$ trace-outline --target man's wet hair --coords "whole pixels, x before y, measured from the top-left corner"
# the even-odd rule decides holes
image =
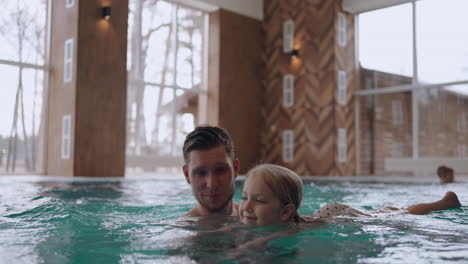
[[[233,142],[230,136],[226,130],[220,127],[210,126],[206,125],[202,125],[197,127],[191,132],[186,136],[183,147],[183,153],[184,159],[187,165],[189,162],[189,155],[191,151],[196,150],[208,150],[220,146],[224,146],[226,152],[233,161],[234,157],[234,149]]]
[[[445,174],[444,176],[447,167],[443,165],[441,167],[440,165],[437,169],[437,175],[440,177],[445,177]]]
[[[444,165],[437,167],[437,176],[439,176],[439,178],[443,180],[447,183],[449,182],[453,182],[454,174],[454,170],[451,168]]]

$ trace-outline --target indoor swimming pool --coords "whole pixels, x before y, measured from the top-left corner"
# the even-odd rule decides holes
[[[468,206],[436,212],[421,216],[403,215],[374,218],[367,217],[344,221],[333,221],[320,226],[305,228],[291,232],[289,236],[277,238],[254,250],[238,250],[239,246],[258,237],[265,236],[284,228],[257,228],[241,227],[231,231],[205,232],[235,222],[231,217],[222,221],[192,220],[179,221],[179,217],[195,204],[190,187],[183,178],[105,179],[100,180],[35,177],[5,176],[0,179],[0,263],[220,263],[453,263],[468,263]],[[462,204],[468,204],[468,181],[441,186],[433,180],[414,183],[394,181],[382,182],[359,181],[355,182],[319,180],[305,181],[305,199],[300,210],[302,214],[312,213],[324,204],[331,202],[341,202],[363,210],[387,206],[403,207],[410,204],[438,200],[449,190],[457,193]],[[242,181],[238,181],[234,200],[239,202]]]

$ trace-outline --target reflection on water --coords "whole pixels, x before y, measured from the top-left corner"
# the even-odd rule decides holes
[[[138,263],[152,262],[173,263],[210,263],[222,261],[226,263],[333,263],[341,262],[348,263],[424,263],[446,261],[468,262],[468,208],[453,209],[422,216],[402,215],[385,218],[363,218],[350,221],[334,221],[323,226],[298,229],[284,237],[276,238],[256,248],[239,250],[240,246],[255,239],[283,231],[282,228],[256,229],[238,225],[237,219],[232,217],[197,219],[178,219],[195,204],[190,187],[182,180],[153,180],[149,179],[94,182],[15,181],[0,185],[0,262],[31,263]],[[403,207],[413,203],[438,199],[449,189],[458,193],[462,203],[468,203],[465,183],[446,186],[426,184],[331,183],[305,183],[305,198],[301,213],[305,214],[312,213],[325,203],[336,201],[346,203],[359,209],[372,209],[384,206]],[[227,231],[219,232],[208,232],[226,226],[238,226]],[[235,200],[239,202],[241,183],[238,183]]]

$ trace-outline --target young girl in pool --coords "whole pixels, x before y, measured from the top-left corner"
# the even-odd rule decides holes
[[[426,214],[432,211],[444,210],[449,208],[460,207],[461,205],[455,193],[451,192],[447,192],[443,199],[430,203],[424,203],[416,204],[402,210],[392,207],[388,207],[365,213],[344,204],[338,203],[331,203],[324,206],[310,216],[301,217],[297,211],[301,204],[303,196],[303,185],[299,176],[294,172],[284,167],[271,164],[263,164],[255,167],[248,172],[246,178],[243,188],[242,196],[242,200],[239,206],[239,214],[241,221],[245,224],[255,226],[267,226],[272,225],[319,221],[331,219],[338,216],[350,217],[357,216],[370,216],[374,213],[383,213],[391,211],[398,211],[401,213],[418,214],[416,215]]]
[[[241,222],[248,225],[261,227],[273,225],[284,225],[293,224],[292,228],[287,228],[277,232],[264,236],[259,237],[247,242],[240,244],[226,254],[226,259],[235,259],[246,250],[258,250],[266,243],[271,240],[280,237],[289,236],[295,234],[299,228],[305,227],[320,226],[326,221],[338,217],[370,216],[375,213],[385,213],[399,211],[396,213],[424,214],[434,211],[457,207],[461,206],[455,193],[451,192],[447,192],[443,199],[432,203],[422,203],[413,205],[405,209],[401,210],[392,207],[388,207],[365,213],[344,204],[338,203],[331,203],[324,206],[311,215],[305,216],[299,215],[298,210],[301,204],[303,197],[303,185],[299,176],[291,170],[281,166],[269,164],[263,164],[255,167],[247,173],[242,192],[242,200],[239,206],[238,211]],[[213,232],[228,231],[238,227],[238,225],[224,227]]]

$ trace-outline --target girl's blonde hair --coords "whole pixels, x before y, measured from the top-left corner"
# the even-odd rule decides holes
[[[301,204],[303,197],[303,183],[299,176],[293,171],[281,166],[272,164],[261,164],[263,165],[258,165],[247,172],[246,181],[252,177],[261,177],[264,182],[281,202],[285,205],[291,204],[294,207],[292,216],[291,214],[290,222],[297,223],[305,220],[299,215],[297,211]]]

